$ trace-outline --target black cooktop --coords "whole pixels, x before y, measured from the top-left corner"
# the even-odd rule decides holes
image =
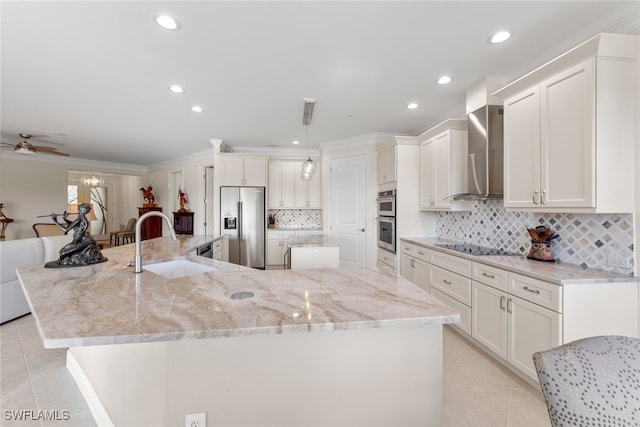
[[[486,255],[518,255],[513,253],[500,249],[491,248],[473,244],[435,244],[435,246],[459,252],[466,253],[472,255],[477,255],[481,256]]]

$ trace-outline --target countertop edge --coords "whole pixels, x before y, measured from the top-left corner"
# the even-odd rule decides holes
[[[640,277],[632,276],[600,270],[585,268],[577,265],[561,263],[545,263],[533,260],[528,260],[524,255],[494,255],[480,256],[468,254],[437,246],[435,245],[440,243],[451,244],[459,244],[459,242],[429,237],[401,237],[400,240],[432,250],[462,258],[482,264],[502,269],[511,272],[558,285],[575,285],[640,282]],[[598,277],[589,277],[565,278],[553,277],[543,272],[537,272],[511,265],[505,262],[505,259],[516,259],[528,265],[540,264],[540,268],[556,269],[556,274],[577,274],[582,275],[592,274]]]

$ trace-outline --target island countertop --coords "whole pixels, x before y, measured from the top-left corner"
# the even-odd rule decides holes
[[[163,237],[142,242],[143,265],[182,257],[214,266],[220,270],[179,278],[166,278],[148,271],[138,274],[133,273],[134,244],[102,250],[109,261],[91,266],[53,269],[39,265],[19,268],[18,274],[45,347],[50,348],[224,337],[258,334],[270,334],[452,323],[459,322],[459,314],[402,277],[396,277],[372,268],[261,271],[197,256],[189,252],[214,238],[181,236],[176,241]],[[255,296],[245,299],[230,299],[236,292],[252,292]]]
[[[333,237],[329,235],[324,234],[298,235],[290,236],[287,241],[288,247],[334,247],[339,246],[337,240]]]

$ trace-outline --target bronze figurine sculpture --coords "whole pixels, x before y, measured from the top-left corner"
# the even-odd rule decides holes
[[[102,254],[94,239],[90,234],[86,233],[89,223],[86,216],[91,210],[91,205],[86,203],[82,203],[78,205],[78,217],[74,220],[69,219],[69,213],[65,211],[62,215],[64,223],[58,221],[59,214],[52,213],[51,218],[66,235],[72,228],[74,231],[73,240],[62,248],[60,250],[60,256],[58,260],[46,263],[44,267],[54,268],[84,266],[104,262],[108,260]]]

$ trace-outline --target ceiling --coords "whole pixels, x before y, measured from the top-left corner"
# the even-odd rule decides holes
[[[234,150],[292,150],[291,140],[299,140],[302,153],[308,141],[313,146],[380,132],[414,136],[449,117],[465,117],[465,89],[485,76],[499,76],[507,83],[600,32],[630,33],[640,31],[640,2],[522,1],[454,1],[298,2],[196,1],[192,2],[112,1],[6,1],[1,2],[1,120],[2,142],[19,142],[18,132],[39,134],[38,145],[50,145],[77,158],[149,166],[211,148],[210,139],[221,139]],[[173,15],[181,24],[179,31],[168,31],[156,25],[152,16],[161,12]],[[311,127],[302,126],[303,98],[317,99]],[[513,29],[513,37],[501,45],[486,43],[492,32],[505,28]],[[169,92],[168,86],[180,83],[186,91],[180,95]],[[445,73],[454,79],[447,85],[438,85],[435,80]],[[205,110],[197,114],[190,109],[197,104]],[[408,102],[418,102],[419,108],[408,110]]]

